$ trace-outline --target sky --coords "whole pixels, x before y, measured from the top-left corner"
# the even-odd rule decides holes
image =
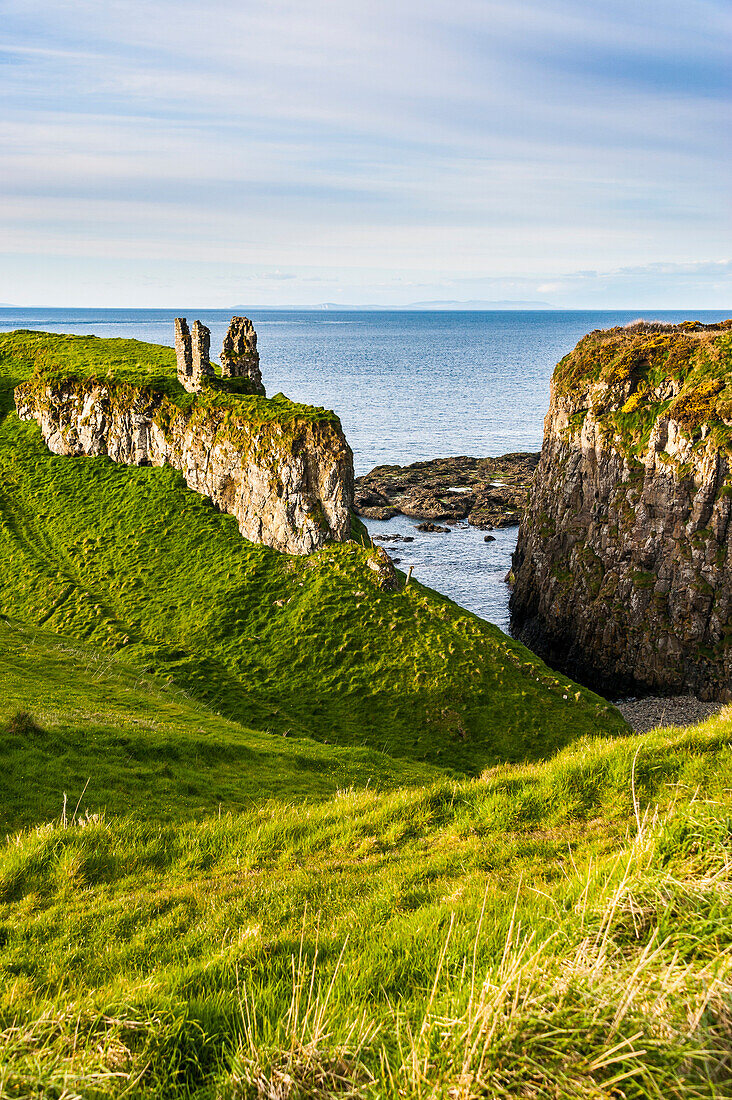
[[[0,0],[0,302],[17,305],[221,308],[339,303],[398,305],[431,300],[531,300],[565,308],[732,308],[731,174],[732,4],[720,0],[247,0]]]

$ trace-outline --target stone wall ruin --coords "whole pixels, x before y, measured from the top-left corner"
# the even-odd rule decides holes
[[[264,395],[265,391],[262,382],[256,332],[251,321],[245,317],[233,317],[223,344],[221,359],[223,377],[248,378],[252,384],[252,391]]]
[[[201,391],[203,377],[212,377],[214,373],[213,367],[209,360],[210,348],[210,330],[199,321],[194,321],[192,331],[189,331],[186,318],[176,318],[174,324],[176,358],[178,379],[187,391],[193,393]]]

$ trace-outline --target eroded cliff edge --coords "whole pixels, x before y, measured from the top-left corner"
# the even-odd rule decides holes
[[[709,327],[693,321],[677,326],[643,323],[588,335],[558,365],[553,376],[541,458],[513,557],[514,588],[510,602],[513,633],[553,665],[603,691],[693,692],[703,699],[732,699],[732,566],[730,555],[732,500],[732,321]]]
[[[57,455],[104,455],[123,464],[160,466],[167,463],[181,472],[189,487],[211,498],[216,507],[235,516],[243,537],[291,554],[310,554],[330,540],[345,541],[350,535],[350,513],[353,497],[353,458],[337,417],[333,413],[296,404],[279,395],[271,399],[225,392],[213,387],[179,401],[174,384],[163,388],[108,379],[89,378],[53,379],[40,374],[15,389],[16,407],[20,418],[37,420],[49,449]]]

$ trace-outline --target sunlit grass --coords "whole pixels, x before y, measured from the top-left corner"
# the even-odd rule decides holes
[[[291,558],[242,541],[232,517],[219,515],[169,470],[128,469],[100,460],[51,457],[35,425],[20,423],[12,412],[11,388],[37,365],[38,336],[32,353],[16,344],[0,361],[4,418],[0,431],[0,828],[7,836],[0,850],[0,1099],[66,1100],[120,1097],[285,1100],[340,1098],[667,1100],[732,1096],[730,995],[732,719],[728,710],[695,729],[630,736],[614,709],[548,668],[501,632],[417,584],[383,593],[368,565],[369,545],[332,546],[308,559]],[[115,349],[83,341],[63,346],[87,373]],[[140,345],[126,362],[110,360],[113,373],[139,367]],[[158,357],[170,387],[170,351]]]
[[[448,781],[395,792],[345,791],[326,801],[298,807],[275,800],[243,813],[175,825],[95,816],[37,827],[9,840],[0,858],[1,1015],[6,1095],[87,1095],[193,1096],[658,1097],[723,1097],[730,1093],[731,832],[729,828],[732,726],[725,713],[695,730],[581,742],[545,764],[504,767],[480,780]]]

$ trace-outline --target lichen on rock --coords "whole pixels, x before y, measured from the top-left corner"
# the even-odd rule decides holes
[[[732,564],[729,556],[732,503],[732,321],[710,326],[691,321],[679,326],[643,323],[588,335],[558,364],[553,377],[541,459],[520,531],[513,565],[512,626],[514,633],[549,662],[596,688],[607,691],[694,692],[702,698],[729,700],[732,696]]]

